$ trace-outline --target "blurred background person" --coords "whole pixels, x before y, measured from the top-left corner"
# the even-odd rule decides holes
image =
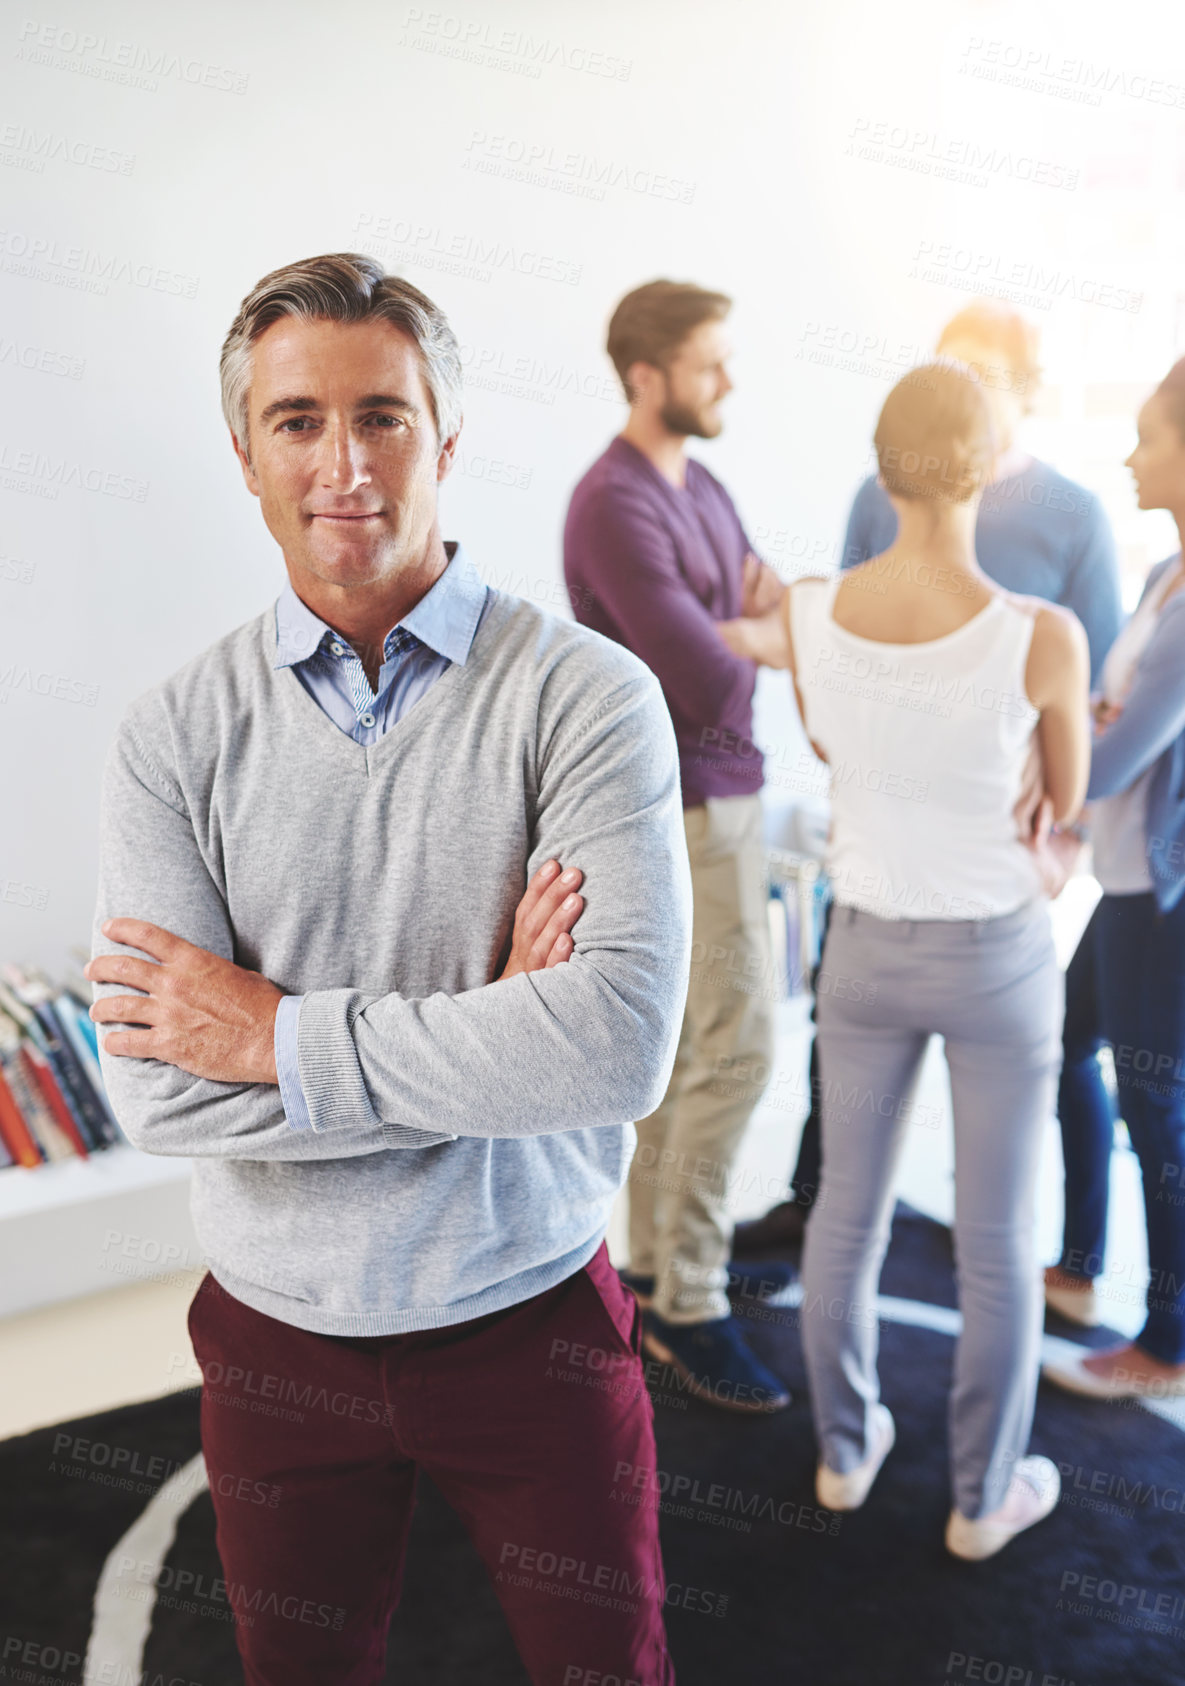
[[[983,299],[956,313],[939,333],[937,355],[963,363],[977,375],[993,420],[999,451],[990,482],[984,488],[974,534],[976,560],[984,574],[1006,589],[1063,605],[1073,611],[1087,633],[1093,683],[1123,621],[1113,534],[1098,497],[1025,449],[1018,436],[1025,416],[1033,410],[1040,377],[1038,329],[1004,303]],[[854,499],[846,533],[842,565],[847,569],[887,550],[897,534],[897,515],[878,475],[866,478]]]
[[[1110,1398],[1146,1393],[1185,1394],[1185,590],[1181,551],[1151,569],[1138,606],[1108,654],[1094,707],[1095,725],[1087,817],[1093,849],[1093,871],[1104,891],[1068,970],[1065,1059],[1058,1097],[1066,1173],[1066,1222],[1061,1260],[1046,1273],[1046,1299],[1080,1324],[1099,1323],[1104,1309],[1092,1286],[1104,1262],[1114,1108],[1097,1059],[1104,1041],[1113,1049],[1119,1105],[1142,1173],[1150,1268],[1146,1321],[1135,1341],[1045,1368],[1049,1378],[1079,1392]],[[1185,364],[1179,360],[1139,412],[1137,446],[1128,459],[1142,510],[1167,509],[1185,535]]]
[[[972,372],[935,364],[908,375],[887,398],[874,435],[880,473],[899,526],[887,552],[845,574],[796,582],[770,616],[721,628],[730,649],[790,668],[805,729],[818,754],[832,766],[832,824],[826,862],[836,901],[821,963],[827,974],[862,980],[862,991],[822,993],[817,1010],[823,1085],[823,1189],[805,1236],[802,1330],[820,1458],[816,1486],[821,1505],[843,1511],[860,1507],[896,1437],[892,1416],[879,1400],[876,1297],[913,1093],[930,1034],[944,1036],[956,1142],[955,1252],[961,1322],[949,1411],[953,1502],[946,1547],[962,1559],[988,1558],[1056,1505],[1060,1478],[1051,1460],[1026,1456],[1037,1385],[1041,1308],[1034,1201],[1043,1127],[1053,1111],[1061,1052],[1062,986],[1036,852],[1020,839],[1014,814],[1035,735],[1053,820],[1071,820],[1085,795],[1088,765],[1088,647],[1082,628],[1070,612],[1000,588],[977,564],[974,524],[997,449],[991,407]],[[901,800],[889,775],[929,782],[926,802]]]
[[[1006,589],[1070,607],[1085,628],[1090,648],[1092,681],[1096,679],[1122,620],[1115,545],[1108,521],[1098,497],[1028,452],[1018,439],[1023,418],[1032,410],[1040,378],[1038,332],[1020,313],[997,301],[983,299],[957,312],[939,333],[937,354],[965,364],[977,375],[990,410],[1000,452],[980,503],[974,538],[976,558],[984,574]],[[740,1256],[799,1243],[820,1182],[819,1142],[818,1059],[812,1047],[810,1078],[811,1107],[803,1128],[789,1198],[763,1216],[736,1226],[733,1250]],[[855,497],[847,527],[841,566],[848,569],[888,550],[898,534],[896,509],[876,474],[865,479]]]
[[[773,1061],[774,970],[770,938],[762,805],[763,761],[752,740],[753,661],[728,652],[715,630],[719,620],[763,612],[781,597],[777,574],[755,557],[731,499],[719,481],[684,449],[689,437],[712,439],[722,431],[721,403],[733,385],[725,367],[731,348],[725,322],[732,300],[692,284],[658,279],[627,294],[608,324],[608,350],[630,405],[629,420],[573,492],[564,532],[564,572],[577,619],[629,648],[657,674],[670,711],[680,752],[685,828],[692,873],[694,919],[691,975],[680,1043],[668,1091],[657,1110],[637,1124],[638,1144],[629,1179],[630,1270],[621,1274],[644,1306],[646,1347],[706,1398],[737,1410],[770,1410],[789,1404],[787,1389],[748,1349],[726,1297],[732,1226],[726,1208],[729,1174]],[[770,1292],[790,1279],[786,1267],[769,1266],[760,1273]],[[734,1286],[754,1288],[742,1271]]]

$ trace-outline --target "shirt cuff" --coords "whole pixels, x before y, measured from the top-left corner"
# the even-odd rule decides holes
[[[281,1098],[288,1123],[295,1130],[311,1130],[312,1122],[300,1079],[298,1061],[298,1031],[301,1006],[304,998],[300,995],[287,995],[280,1001],[277,1011],[274,1028],[274,1052]]]

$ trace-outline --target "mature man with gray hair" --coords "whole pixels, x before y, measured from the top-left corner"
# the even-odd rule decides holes
[[[652,1412],[641,1374],[637,1310],[606,1259],[603,1231],[634,1147],[630,1121],[658,1103],[671,1069],[689,968],[690,894],[674,736],[656,679],[611,641],[485,586],[459,545],[441,540],[436,494],[452,463],[461,422],[459,351],[445,317],[426,296],[361,255],[339,254],[296,263],[265,277],[245,299],[223,349],[223,404],[244,477],[284,555],[289,582],[277,602],[131,704],[105,767],[93,979],[110,1100],[131,1141],[146,1151],[195,1157],[194,1215],[209,1267],[189,1314],[203,1375],[202,1433],[224,1569],[248,1686],[377,1682],[399,1584],[418,1468],[432,1475],[482,1553],[533,1682],[615,1677],[664,1686],[673,1679],[663,1631]],[[276,1505],[238,1499],[266,1482]]]

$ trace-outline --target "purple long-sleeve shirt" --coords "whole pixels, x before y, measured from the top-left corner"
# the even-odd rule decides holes
[[[705,798],[755,793],[762,785],[762,756],[751,740],[755,664],[730,653],[714,624],[741,614],[744,557],[752,549],[727,491],[701,463],[688,459],[685,486],[677,489],[632,445],[618,436],[582,479],[573,493],[564,530],[564,572],[575,615],[581,623],[617,641],[643,660],[657,676],[673,721],[679,750],[684,807],[700,804]]]

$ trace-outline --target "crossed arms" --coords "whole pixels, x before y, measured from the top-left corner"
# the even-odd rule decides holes
[[[147,1028],[114,1032],[137,1040],[101,1050],[100,1059],[115,1114],[133,1143],[150,1152],[273,1160],[327,1159],[440,1143],[464,1136],[518,1136],[623,1123],[646,1114],[662,1096],[674,1054],[690,959],[690,892],[673,730],[657,682],[642,673],[617,686],[586,716],[557,723],[541,756],[528,873],[552,859],[580,863],[587,900],[566,963],[524,970],[454,996],[438,993],[417,1000],[341,985],[304,992],[298,1052],[312,1129],[293,1131],[284,1114],[268,1043],[280,991],[265,978],[234,965],[235,936],[228,904],[199,843],[204,817],[192,813],[167,758],[170,735],[157,702],[122,727],[105,769],[101,816],[99,900],[91,976],[98,1001],[156,981],[146,970],[130,975],[98,957],[118,953],[148,967],[163,963],[107,919],[133,917],[143,940],[150,924],[205,953],[174,949],[162,962],[190,980],[182,990],[161,979],[154,1007],[133,1009]],[[430,918],[433,887],[425,886],[425,917]],[[169,1049],[199,1070],[171,1063]],[[190,1037],[187,1049],[166,1038]]]
[[[127,985],[141,992],[134,996],[112,994],[95,1001],[89,1016],[99,1024],[133,1024],[138,1028],[113,1031],[103,1038],[107,1055],[161,1060],[197,1077],[226,1082],[279,1084],[274,1049],[275,1017],[284,993],[259,973],[240,966],[151,923],[126,916],[105,920],[101,932],[114,942],[151,956],[146,961],[133,952],[98,955],[83,970],[91,982]],[[563,963],[572,953],[571,931],[584,905],[576,890],[584,875],[577,869],[562,871],[559,861],[546,861],[532,879],[516,911],[510,956],[497,981]]]

